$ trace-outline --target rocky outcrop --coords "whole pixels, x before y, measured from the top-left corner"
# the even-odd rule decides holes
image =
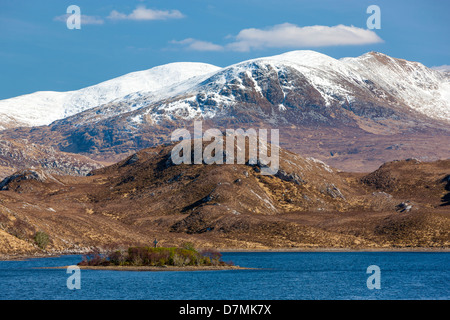
[[[285,181],[292,182],[293,182],[298,185],[301,185],[307,182],[296,173],[287,173],[283,170],[281,168],[275,175],[275,176]]]
[[[11,184],[19,184],[21,181],[32,180],[39,182],[45,182],[49,180],[61,184],[61,183],[50,174],[42,170],[33,170],[24,170],[17,172],[12,175],[7,177],[0,182],[0,190],[8,190]]]
[[[91,171],[99,168],[103,166],[100,162],[95,161],[85,156],[57,151],[54,147],[41,145],[30,143],[26,140],[20,139],[12,140],[0,140],[0,165],[11,170],[41,169],[53,174],[82,176],[87,174]]]
[[[413,205],[408,201],[404,201],[406,202],[402,202],[396,206],[396,210],[399,212],[410,212],[413,207]]]

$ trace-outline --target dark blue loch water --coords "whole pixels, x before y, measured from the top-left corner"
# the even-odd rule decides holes
[[[69,290],[66,285],[68,276],[65,269],[41,269],[47,267],[74,265],[81,260],[81,256],[72,255],[53,258],[32,259],[24,261],[0,261],[0,299],[162,299],[166,300],[175,299],[191,300],[200,299],[253,299],[257,300],[280,299],[450,299],[450,253],[375,252],[281,253],[250,253],[223,253],[224,261],[232,261],[239,266],[261,268],[256,270],[249,270],[158,272],[81,270],[81,290]],[[381,289],[367,289],[367,268],[371,265],[378,265],[381,271]]]

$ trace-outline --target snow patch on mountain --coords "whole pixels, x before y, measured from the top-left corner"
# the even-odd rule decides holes
[[[356,58],[345,58],[341,59],[342,62],[352,67],[365,78],[375,83],[385,91],[397,98],[401,99],[403,103],[415,110],[435,119],[450,119],[450,77],[441,72],[428,68],[421,63],[393,58],[384,54],[376,52],[370,52]]]
[[[269,72],[273,70],[279,74],[283,74],[287,67],[297,70],[321,94],[326,106],[336,103],[341,104],[351,104],[359,95],[364,94],[378,98],[380,102],[398,106],[405,105],[431,118],[450,120],[450,77],[444,73],[430,69],[419,63],[393,58],[380,53],[371,52],[356,58],[345,58],[338,60],[320,53],[308,50],[300,50],[274,56],[249,60],[228,67],[218,71],[210,78],[198,84],[185,92],[193,95],[200,92],[206,95],[216,110],[208,110],[208,115],[200,110],[187,110],[196,107],[191,103],[169,102],[165,105],[170,114],[190,114],[189,119],[195,116],[212,117],[224,107],[231,106],[236,102],[233,96],[218,95],[228,84],[233,83],[243,90],[250,89],[241,82],[244,74],[250,79],[256,92],[262,94],[263,90],[253,75],[253,71]],[[290,90],[296,89],[288,84],[279,82],[284,94]],[[163,115],[154,115],[154,120],[162,119]],[[175,112],[177,106],[182,107],[183,111]],[[164,110],[162,105],[158,110]]]
[[[136,92],[144,92],[148,95],[156,91],[173,86],[175,84],[197,76],[210,73],[218,70],[221,68],[208,64],[202,63],[180,62],[160,66],[147,70],[130,73],[120,77],[109,80],[93,86],[74,91],[64,92],[42,91],[13,98],[0,101],[0,119],[14,119],[18,125],[27,126],[34,126],[47,125],[56,120],[65,118],[91,108],[108,103],[116,99],[121,98]],[[2,123],[0,123],[0,129],[2,129]]]
[[[356,78],[363,84],[363,78],[353,69],[340,61],[313,51],[304,50],[290,52],[277,56],[253,59],[236,64],[219,70],[203,81],[195,83],[190,82],[193,86],[182,93],[189,97],[165,101],[157,108],[157,112],[146,111],[154,122],[158,122],[163,119],[170,119],[183,118],[188,120],[198,117],[211,118],[237,103],[236,97],[231,94],[222,94],[231,85],[245,92],[253,87],[257,94],[263,96],[263,89],[259,80],[254,77],[255,73],[266,75],[273,71],[278,76],[287,74],[289,67],[301,73],[310,84],[320,92],[327,106],[337,101],[336,96],[344,96],[347,102],[355,98],[346,86],[349,82],[354,83]],[[288,82],[280,82],[280,86],[285,97],[288,91],[296,90],[295,85]],[[200,109],[193,96],[205,96]],[[143,107],[150,105],[143,103],[143,99],[132,101]],[[279,110],[283,111],[287,108],[280,103]],[[243,84],[244,76],[248,79],[249,83]]]

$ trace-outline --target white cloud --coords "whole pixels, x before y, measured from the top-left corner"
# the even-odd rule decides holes
[[[331,27],[318,25],[301,27],[288,23],[284,23],[264,29],[251,28],[242,30],[235,36],[228,36],[227,39],[234,39],[234,41],[222,46],[220,45],[190,38],[180,41],[172,41],[172,43],[176,43],[184,45],[189,49],[193,50],[216,51],[222,50],[237,51],[249,51],[253,49],[278,48],[303,48],[333,46],[346,45],[360,45],[378,43],[384,42],[374,31],[351,26],[339,25]]]
[[[224,49],[222,46],[209,42],[195,39],[191,38],[189,38],[179,41],[171,41],[171,43],[178,44],[185,46],[185,48],[189,50],[200,51],[220,51]]]
[[[129,15],[113,10],[108,17],[108,19],[117,20],[158,20],[177,19],[185,17],[179,10],[158,10],[148,9],[144,6],[139,6],[133,10]]]
[[[104,23],[104,20],[98,17],[85,15],[82,14],[81,17],[81,25],[100,25]],[[70,14],[66,14],[64,15],[58,16],[53,19],[55,21],[57,21],[66,22],[68,17],[72,15]]]
[[[440,71],[443,71],[450,72],[450,65],[442,65],[440,66],[434,66],[430,68],[436,70]]]
[[[318,25],[301,27],[288,23],[276,25],[264,30],[253,28],[241,30],[235,38],[235,42],[226,45],[230,50],[239,51],[249,51],[252,49],[275,48],[300,47],[317,47],[347,45],[359,45],[377,43],[384,41],[373,31],[352,26],[339,25],[331,27]]]

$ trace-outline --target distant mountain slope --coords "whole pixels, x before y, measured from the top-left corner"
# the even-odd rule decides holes
[[[17,139],[13,140],[0,140],[0,179],[4,178],[6,175],[11,174],[15,171],[29,169],[43,169],[52,174],[77,175],[86,175],[92,170],[100,168],[106,164],[95,161],[83,155],[66,153],[56,150],[52,147],[33,144],[25,140]]]
[[[371,52],[356,58],[345,58],[340,60],[358,70],[357,72],[379,86],[386,92],[397,98],[410,107],[432,118],[450,120],[450,74],[446,74],[442,72],[436,72],[437,70],[428,68],[417,62],[413,62],[401,59],[396,59],[380,53],[375,52]]]
[[[0,129],[22,126],[34,126],[47,125],[56,120],[64,118],[125,96],[131,93],[140,91],[149,93],[172,85],[187,79],[212,72],[221,69],[212,65],[201,63],[180,62],[160,66],[147,70],[130,73],[89,87],[74,91],[62,92],[43,91],[4,100],[0,100]]]

